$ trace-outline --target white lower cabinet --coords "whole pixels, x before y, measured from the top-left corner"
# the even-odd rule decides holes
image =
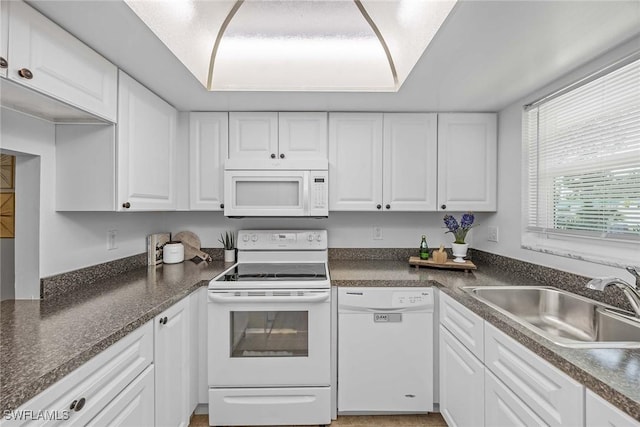
[[[189,298],[184,298],[157,316],[154,321],[155,337],[154,355],[155,365],[155,412],[156,426],[187,426],[191,412],[189,408],[190,380],[189,363],[190,357],[190,348],[189,325],[190,321],[189,304]]]
[[[613,427],[640,427],[640,422],[632,418],[600,397],[590,390],[586,389],[585,402],[586,410],[585,427],[600,427],[604,426]]]
[[[584,387],[580,384],[491,325],[485,322],[485,364],[487,369],[492,371],[500,380],[531,408],[533,412],[549,426],[579,426],[584,425]]]
[[[484,365],[463,345],[444,326],[440,326],[439,356],[440,364],[440,411],[448,426],[453,427],[467,426],[472,427],[481,427],[484,423],[485,404],[484,399],[485,392],[484,387]]]
[[[485,407],[485,426],[528,426],[535,427],[548,425],[544,420],[539,417],[512,391],[498,379],[487,369],[485,372],[485,393],[484,397]]]
[[[153,413],[149,414],[145,405],[135,409],[139,404],[133,401],[140,398],[138,393],[127,393],[128,386],[147,373],[153,362],[153,329],[151,323],[147,323],[93,358],[47,389],[18,408],[18,411],[32,411],[36,413],[56,414],[56,420],[46,425],[62,424],[72,426],[81,426],[97,418],[104,417],[113,410],[111,404],[116,401],[120,408],[128,407],[139,413],[134,416],[143,419],[148,419],[152,422],[140,425],[153,425]],[[10,425],[35,426],[44,424],[45,419],[36,419]]]
[[[91,427],[108,426],[113,427],[124,426],[136,426],[141,427],[154,425],[154,366],[151,365],[140,375],[92,420],[86,425]]]

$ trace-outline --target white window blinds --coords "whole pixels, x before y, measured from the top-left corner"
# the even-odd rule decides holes
[[[556,97],[545,100],[525,111],[524,138],[527,152],[528,192],[526,202],[528,213],[527,229],[534,232],[576,235],[601,239],[640,240],[640,59],[626,65]]]

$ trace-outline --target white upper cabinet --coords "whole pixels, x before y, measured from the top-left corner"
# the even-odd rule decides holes
[[[384,210],[401,211],[436,211],[437,169],[437,114],[411,113],[384,113],[383,196]]]
[[[327,159],[327,113],[321,112],[282,112],[278,114],[279,125],[278,130],[279,134],[278,155],[281,158],[292,159]]]
[[[437,147],[437,120],[435,114],[415,113],[331,113],[329,126],[330,188],[330,210],[339,211],[436,211]]]
[[[9,2],[5,1],[1,1],[0,4],[0,77],[7,77],[8,57],[8,35],[9,29],[8,10],[8,6]]]
[[[119,96],[119,119],[117,128],[118,154],[118,192],[117,209],[122,210],[176,210],[175,183],[175,156],[177,111],[171,106],[140,84],[124,73],[120,71]]]
[[[7,77],[16,82],[112,122],[116,122],[117,106],[117,68],[101,56],[31,7],[20,1],[1,2],[9,4],[9,35],[8,54],[3,47],[2,55],[8,62]],[[5,27],[4,9],[3,12],[2,32]]]
[[[327,159],[327,114],[322,112],[294,112],[288,113],[266,112],[230,112],[229,117],[229,159]]]
[[[223,194],[224,162],[228,154],[228,114],[224,112],[196,112],[190,114],[189,148],[190,182],[190,210],[207,210],[212,211],[223,210]]]
[[[383,113],[329,113],[329,211],[359,211],[376,210],[382,208],[382,147]]]
[[[495,211],[497,207],[497,115],[492,113],[452,113],[438,115],[438,209],[449,211]]]
[[[276,157],[278,150],[278,116],[276,112],[231,112],[229,115],[229,158],[234,159],[267,159]]]

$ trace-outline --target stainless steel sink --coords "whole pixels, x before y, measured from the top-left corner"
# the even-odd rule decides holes
[[[464,289],[476,298],[558,345],[579,348],[640,348],[640,320],[634,318],[634,314],[571,293],[551,287],[507,286],[495,286],[493,287],[465,287]]]

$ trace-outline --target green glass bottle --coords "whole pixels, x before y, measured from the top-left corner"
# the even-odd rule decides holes
[[[422,240],[421,240],[419,253],[420,255],[420,259],[427,260],[429,257],[429,250],[428,245],[426,239],[426,235],[422,235]]]

